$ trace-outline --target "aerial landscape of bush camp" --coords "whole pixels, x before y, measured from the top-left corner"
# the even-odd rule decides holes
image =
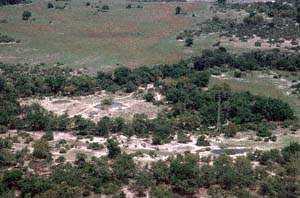
[[[0,198],[75,198],[79,197],[98,198],[132,198],[139,197],[162,198],[272,198],[300,198],[300,4],[297,0],[78,0],[0,0]]]

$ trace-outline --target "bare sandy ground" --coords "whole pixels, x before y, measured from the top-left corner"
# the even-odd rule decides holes
[[[135,136],[129,137],[121,135],[111,135],[111,138],[115,138],[119,143],[119,145],[123,152],[130,154],[138,154],[133,158],[136,164],[142,167],[146,165],[150,165],[154,162],[160,160],[166,161],[170,157],[175,156],[178,154],[183,154],[187,152],[199,155],[199,157],[206,157],[211,155],[214,156],[219,154],[212,152],[221,149],[245,150],[245,152],[237,153],[230,156],[234,158],[245,155],[247,151],[253,151],[256,149],[263,150],[267,150],[275,148],[281,148],[293,141],[300,141],[300,131],[298,131],[293,134],[287,129],[279,128],[272,133],[278,137],[276,142],[268,141],[270,142],[258,141],[255,140],[255,132],[245,132],[239,133],[235,138],[226,138],[222,136],[214,137],[205,136],[210,143],[210,146],[205,147],[196,145],[196,142],[199,135],[189,135],[191,142],[185,143],[178,143],[176,135],[170,143],[159,145],[152,145],[151,136],[147,138],[139,138]],[[54,132],[54,140],[49,142],[52,149],[53,158],[56,159],[60,156],[64,156],[67,161],[71,162],[75,161],[77,153],[84,153],[89,157],[93,156],[98,157],[106,156],[108,152],[105,145],[108,138],[98,137],[89,138],[85,137],[79,138],[70,132]],[[15,143],[13,146],[14,151],[20,150],[26,146],[32,152],[32,141],[29,145],[24,143],[24,140],[20,140],[19,143]],[[67,144],[69,148],[66,153],[59,153],[60,149],[66,147],[64,146],[56,147],[60,140],[66,140]],[[98,143],[104,146],[102,150],[92,150],[87,148],[90,143]],[[35,140],[40,139],[44,132],[27,132]],[[2,134],[1,137],[17,135],[16,131],[11,131],[8,133]]]
[[[67,114],[71,117],[78,115],[96,121],[105,116],[112,117],[122,117],[126,119],[130,119],[136,114],[143,114],[147,115],[149,119],[155,118],[157,114],[161,111],[162,107],[156,106],[151,103],[139,98],[135,97],[135,94],[124,94],[116,95],[103,92],[94,95],[74,97],[48,97],[41,99],[25,99],[20,102],[24,105],[27,104],[37,103],[49,111],[51,111],[59,115]],[[113,99],[113,105],[101,105],[101,100],[110,98]],[[162,97],[158,96],[156,97],[159,99]],[[98,105],[102,107],[96,106]]]

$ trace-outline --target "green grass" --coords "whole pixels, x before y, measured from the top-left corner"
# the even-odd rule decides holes
[[[197,27],[197,24],[211,18],[216,14],[221,17],[224,15],[232,17],[238,15],[238,12],[219,13],[215,13],[209,8],[213,5],[209,3],[133,3],[143,5],[142,9],[135,8],[129,9],[124,9],[129,2],[126,0],[89,0],[92,6],[86,7],[86,1],[76,0],[68,1],[69,6],[64,10],[56,9],[47,9],[47,2],[51,2],[55,5],[63,5],[65,2],[34,0],[32,4],[24,5],[7,6],[0,8],[0,19],[8,19],[8,24],[0,24],[0,33],[8,34],[22,42],[17,45],[0,45],[0,62],[15,63],[27,63],[32,64],[45,63],[50,66],[58,62],[74,68],[87,67],[99,69],[104,68],[112,68],[118,65],[133,67],[152,64],[175,63],[181,59],[200,54],[203,49],[209,48],[220,39],[218,34],[195,37],[194,44],[191,48],[184,47],[184,43],[175,40],[180,31]],[[32,21],[23,21],[21,15],[24,10],[32,11]],[[97,13],[96,4],[100,9],[104,4],[108,4],[110,8],[109,12],[104,13],[102,12]],[[187,14],[178,16],[174,14],[176,6],[180,5]],[[195,13],[195,17],[191,16]]]
[[[129,3],[125,0],[104,0],[100,3],[96,0],[89,1],[94,8],[84,6],[86,1],[76,0],[68,1],[69,6],[65,10],[53,9],[47,9],[47,2],[40,0],[34,0],[32,5],[24,5],[6,6],[0,8],[0,19],[7,19],[9,23],[0,25],[0,33],[8,34],[21,41],[19,45],[0,46],[0,62],[37,64],[42,62],[51,65],[57,62],[65,63],[65,65],[76,68],[81,67],[87,67],[100,68],[106,66],[113,66],[120,64],[131,67],[134,67],[146,64],[169,63],[174,63],[189,55],[181,45],[175,39],[178,32],[190,26],[192,18],[188,16],[175,16],[174,11],[175,7],[181,3],[145,3],[143,9],[131,8],[133,9],[125,9],[125,5]],[[22,12],[26,10],[32,11],[32,20],[28,21],[21,20]],[[101,8],[103,4],[107,4],[111,7],[108,13],[99,12],[96,16],[97,11],[96,4]],[[187,10],[195,9],[188,4],[182,4],[182,7]],[[61,2],[50,1],[55,5],[65,3]]]

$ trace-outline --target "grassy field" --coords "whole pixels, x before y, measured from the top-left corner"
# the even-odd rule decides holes
[[[211,4],[205,3],[144,3],[142,9],[135,8],[129,9],[125,8],[128,3],[126,0],[103,0],[101,4],[95,0],[90,1],[92,6],[87,7],[85,1],[77,0],[68,1],[68,6],[64,9],[47,9],[47,1],[38,0],[34,0],[32,4],[24,5],[7,6],[0,8],[0,20],[6,19],[9,23],[0,23],[0,33],[11,35],[17,39],[21,40],[21,44],[0,45],[0,61],[12,63],[41,63],[54,64],[58,62],[75,68],[82,67],[103,68],[101,69],[111,68],[117,65],[125,65],[131,67],[147,64],[166,63],[174,63],[181,59],[200,52],[204,48],[210,47],[215,41],[216,36],[212,35],[195,41],[195,46],[191,49],[184,47],[182,42],[176,41],[176,35],[181,31],[203,20],[207,19],[214,14],[208,9]],[[22,21],[22,12],[26,10],[32,11],[32,20],[28,21]],[[180,6],[188,14],[179,16],[174,14],[176,6]],[[102,7],[104,4],[108,4],[110,8],[109,12],[98,12],[96,6]],[[63,5],[65,2],[60,2],[52,1],[54,5]],[[192,17],[192,13],[196,13],[196,17]]]

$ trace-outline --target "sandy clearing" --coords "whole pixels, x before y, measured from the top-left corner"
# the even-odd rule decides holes
[[[93,95],[76,97],[46,97],[43,99],[23,99],[21,102],[22,105],[37,103],[49,111],[51,111],[59,115],[67,113],[71,118],[77,115],[81,115],[82,117],[96,121],[105,116],[112,117],[122,117],[126,119],[130,119],[136,114],[145,114],[151,119],[155,118],[158,113],[160,112],[163,107],[156,106],[142,99],[135,97],[135,94],[126,94],[116,95],[103,92],[101,93],[97,93]],[[100,107],[96,105],[101,105],[101,101],[107,98],[113,98],[113,104],[109,106],[102,106]],[[158,99],[162,99],[159,96]]]

